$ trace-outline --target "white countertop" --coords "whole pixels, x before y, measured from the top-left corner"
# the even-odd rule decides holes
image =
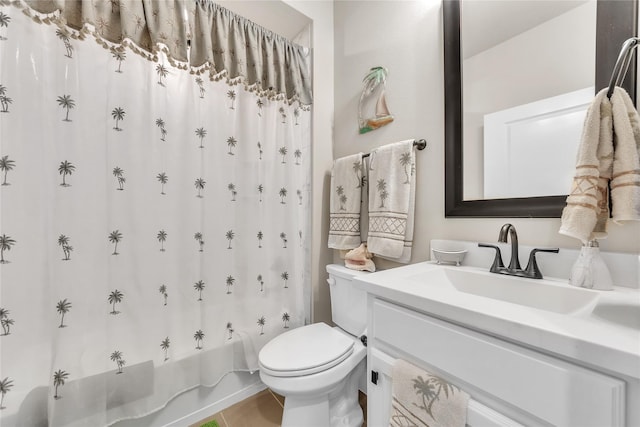
[[[415,278],[430,270],[445,268],[456,268],[489,274],[487,268],[442,266],[431,262],[424,262],[365,275],[360,275],[354,278],[357,287],[373,295],[415,310],[430,315],[500,338],[549,353],[598,370],[640,379],[640,289],[617,287],[612,291],[590,291],[598,294],[596,304],[570,314],[562,314],[462,292],[442,283],[428,283]],[[566,280],[545,278],[560,286],[570,286]],[[534,283],[536,279],[524,279]]]

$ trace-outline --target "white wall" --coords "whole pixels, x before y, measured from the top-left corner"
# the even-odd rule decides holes
[[[362,151],[367,152],[375,147],[406,138],[426,138],[429,143],[427,149],[417,153],[416,222],[412,263],[429,259],[429,240],[437,238],[495,242],[501,225],[509,221],[517,228],[520,242],[527,245],[575,248],[579,246],[579,241],[558,234],[560,219],[508,219],[444,218],[444,118],[442,10],[440,0],[422,0],[418,1],[335,1],[335,25],[334,154],[336,158]],[[357,133],[357,109],[362,79],[370,67],[379,65],[389,68],[387,84],[387,100],[396,120],[388,126],[364,135]],[[601,242],[601,250],[606,251],[640,253],[640,222],[622,227],[611,224],[609,238]],[[380,261],[377,266],[384,268],[397,265],[393,263]],[[323,216],[328,217],[328,203],[323,210]],[[335,253],[334,260],[340,261]]]

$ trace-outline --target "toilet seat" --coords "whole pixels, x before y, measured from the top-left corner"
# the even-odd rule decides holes
[[[339,364],[351,355],[354,349],[354,338],[338,331],[324,323],[316,323],[292,330],[280,335],[265,345],[259,354],[259,362],[260,368],[264,373],[278,377],[289,377],[309,375],[327,370]]]

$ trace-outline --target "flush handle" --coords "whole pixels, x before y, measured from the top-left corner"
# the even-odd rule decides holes
[[[328,278],[327,281],[327,283],[331,286],[335,285],[336,283],[335,279],[333,278]]]
[[[377,385],[378,379],[378,372],[372,370],[371,373],[371,382],[376,385]]]

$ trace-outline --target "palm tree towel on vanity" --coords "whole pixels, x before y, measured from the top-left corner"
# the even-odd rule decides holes
[[[411,425],[423,425],[433,427],[465,427],[469,395],[456,386],[399,358],[394,364],[392,372],[392,405],[389,423],[390,427],[397,427]]]
[[[402,263],[409,263],[411,255],[414,222],[415,188],[415,153],[412,139],[383,146],[371,152],[369,164],[369,228],[367,242],[369,251],[378,256]]]

